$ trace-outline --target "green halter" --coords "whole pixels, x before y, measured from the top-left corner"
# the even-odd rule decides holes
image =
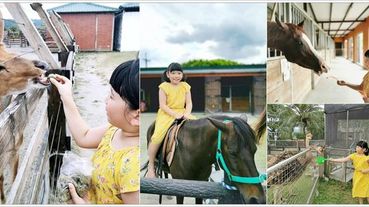
[[[221,165],[223,169],[226,173],[230,181],[233,182],[248,184],[256,184],[264,182],[266,180],[267,176],[266,174],[261,174],[257,177],[245,177],[232,175],[230,171],[225,162],[224,158],[222,154],[221,147],[221,140],[222,132],[219,128],[218,131],[218,141],[217,146],[216,159]],[[231,121],[227,120],[224,120],[224,123],[228,123]]]

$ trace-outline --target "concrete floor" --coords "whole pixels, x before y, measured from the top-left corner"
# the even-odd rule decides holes
[[[343,80],[350,83],[356,84],[360,84],[364,76],[368,71],[356,64],[342,57],[338,57],[331,61],[330,65],[331,69],[328,74],[323,74],[318,83],[313,90],[308,93],[303,102],[307,104],[353,104],[364,103],[362,99],[360,94],[356,91],[344,86],[337,85],[335,77],[339,80]]]

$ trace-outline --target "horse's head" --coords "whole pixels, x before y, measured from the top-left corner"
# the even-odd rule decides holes
[[[280,22],[276,17],[276,24],[278,25],[279,29],[283,31],[284,35],[279,44],[279,48],[284,54],[287,60],[294,63],[306,68],[311,69],[319,75],[324,72],[328,72],[329,67],[327,66],[325,62],[320,56],[313,46],[310,40],[305,33],[303,27],[304,21],[303,21],[297,25],[288,23]],[[268,36],[273,36],[273,34],[268,34]]]
[[[255,153],[257,149],[256,144],[258,141],[253,131],[246,121],[240,118],[233,118],[229,119],[233,122],[225,123],[217,119],[209,118],[210,121],[214,126],[222,131],[222,141],[221,148],[224,160],[231,173],[235,176],[246,177],[258,177],[259,175],[258,171],[255,164],[254,157]],[[235,182],[233,184],[238,188],[242,195],[245,202],[248,203],[257,203],[262,204],[266,202],[265,195],[262,185],[259,183],[255,184],[251,184]]]

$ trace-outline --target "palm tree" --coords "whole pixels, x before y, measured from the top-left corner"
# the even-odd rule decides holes
[[[291,105],[268,105],[268,117],[270,121],[271,119],[275,120],[270,126],[268,122],[268,127],[278,129],[280,136],[288,139],[292,139],[292,132],[294,127],[298,126],[302,126],[303,130],[303,134],[304,138],[306,134],[310,130],[314,135],[314,137],[324,137],[324,116],[323,107],[319,105],[303,104],[295,104]]]

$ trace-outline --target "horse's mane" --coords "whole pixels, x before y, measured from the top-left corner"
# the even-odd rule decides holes
[[[249,146],[253,149],[256,150],[256,145],[257,143],[258,145],[260,136],[257,136],[258,133],[255,133],[255,132],[247,122],[246,120],[240,117],[233,117],[222,115],[216,115],[208,117],[213,118],[224,121],[225,119],[233,122],[236,134],[237,134],[240,139],[239,140],[241,145],[245,144]]]
[[[256,144],[260,143],[259,142],[258,136],[256,136],[256,134],[249,124],[248,124],[246,120],[239,117],[234,117],[231,119],[234,124],[236,133],[240,139],[242,145],[246,144],[247,145],[253,150],[251,151],[256,151]]]

